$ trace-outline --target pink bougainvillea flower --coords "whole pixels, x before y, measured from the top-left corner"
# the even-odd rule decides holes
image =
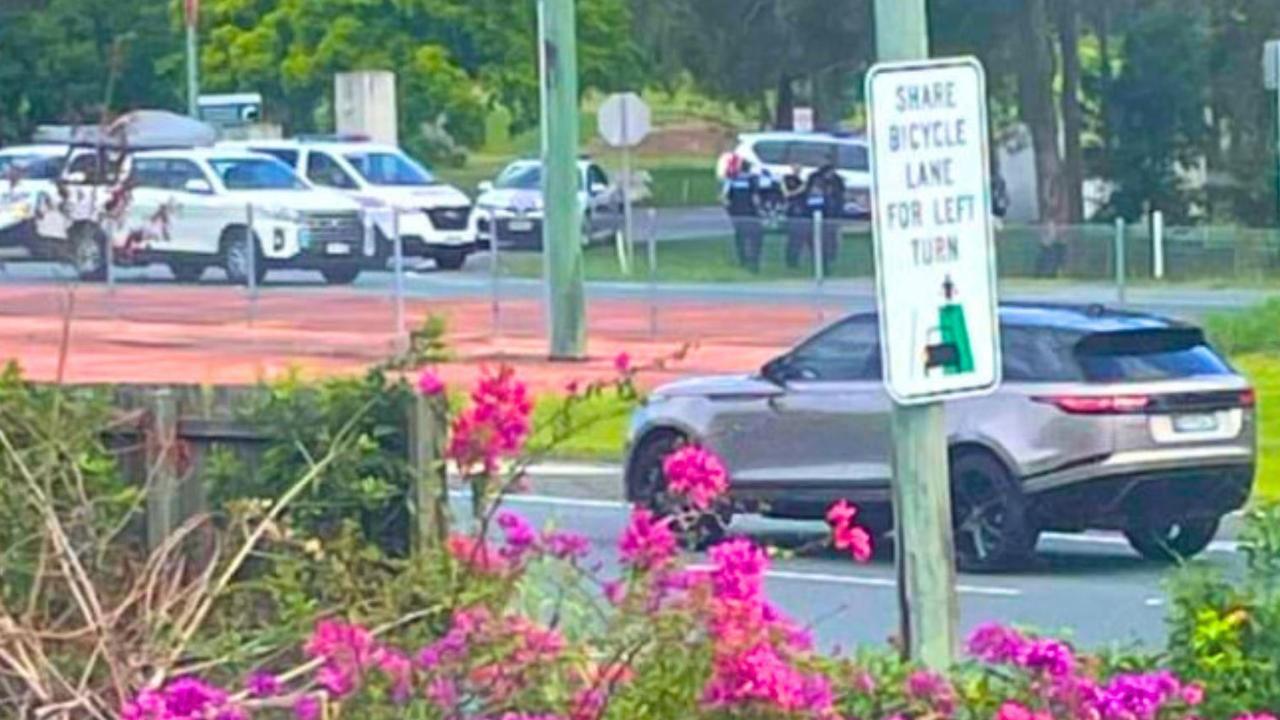
[[[616,355],[613,362],[613,365],[616,372],[622,375],[630,374],[633,370],[632,360],[628,352],[623,351]]]
[[[219,720],[243,720],[246,716],[242,710],[231,703],[227,692],[200,679],[185,677],[174,680],[158,690],[145,690],[124,706],[121,712],[121,720],[203,720],[210,717]]]
[[[453,419],[447,456],[456,463],[465,476],[480,472],[495,473],[502,459],[512,457],[520,452],[531,430],[530,421],[532,402],[526,385],[515,378],[514,370],[508,366],[503,366],[496,371],[484,370],[471,394],[471,404]]]
[[[1233,720],[1277,720],[1276,716],[1269,713],[1257,713],[1255,714],[1247,714],[1238,716]]]
[[[1196,707],[1203,703],[1205,696],[1205,691],[1202,685],[1192,683],[1184,686],[1181,693],[1181,699],[1188,707]]]
[[[550,555],[557,558],[570,561],[584,559],[590,552],[591,544],[587,537],[578,533],[567,531],[552,531],[544,534],[542,538],[542,544]]]
[[[417,385],[419,393],[425,396],[437,396],[443,394],[446,388],[445,384],[440,376],[434,370],[425,370],[419,376]]]
[[[446,550],[453,559],[473,572],[485,575],[502,575],[509,571],[510,567],[502,554],[497,550],[493,548],[483,539],[460,533],[452,533],[446,541]]]
[[[505,510],[498,513],[495,520],[505,536],[505,546],[499,551],[503,558],[513,563],[520,563],[530,554],[538,550],[539,546],[539,537],[530,524],[521,516],[514,512]]]
[[[256,671],[247,678],[245,688],[253,698],[267,698],[280,694],[283,686],[276,676],[268,672],[262,671]]]
[[[312,695],[305,695],[298,698],[294,703],[292,709],[297,720],[319,720],[321,716],[322,708],[320,700]]]
[[[691,506],[703,512],[727,492],[729,485],[728,471],[720,458],[712,452],[698,445],[685,445],[666,457],[663,463],[663,474],[669,491],[688,500]]]
[[[870,533],[866,529],[854,524],[858,509],[846,501],[841,500],[830,507],[826,517],[828,524],[832,528],[833,542],[837,549],[848,551],[856,562],[867,562],[871,559],[874,549]]]
[[[619,550],[622,563],[641,571],[648,571],[667,565],[675,555],[677,543],[675,535],[671,530],[669,518],[658,519],[651,511],[641,508],[634,508],[630,519],[619,540]]]

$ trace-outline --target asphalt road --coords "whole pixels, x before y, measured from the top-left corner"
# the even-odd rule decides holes
[[[588,282],[588,294],[591,298],[707,302],[761,302],[821,306],[838,309],[864,309],[874,306],[874,289],[870,279],[828,280],[819,288],[815,283],[790,280],[773,282],[691,284],[627,282]],[[1072,302],[1094,302],[1195,319],[1211,312],[1244,307],[1261,301],[1269,294],[1263,290],[1177,285],[1155,286],[1148,284],[1127,288],[1123,304],[1114,285],[1100,282],[1002,280],[1000,291],[1003,299]],[[488,254],[474,255],[463,272],[438,272],[429,261],[409,270],[404,283],[406,295],[416,298],[488,297],[494,288]],[[733,230],[720,207],[666,209],[652,213],[642,210],[636,216],[637,238],[646,238],[651,229],[660,243],[727,234]],[[51,263],[5,262],[10,255],[0,248],[0,282],[37,282],[73,279],[68,268]],[[325,289],[318,273],[298,271],[273,271],[264,290],[310,288]],[[544,291],[540,280],[504,277],[497,286],[503,297],[522,298],[541,297]],[[123,283],[174,282],[166,267],[155,265],[146,268],[117,270],[117,279]],[[390,295],[394,288],[394,275],[390,272],[365,272],[353,286],[360,291]],[[210,270],[202,282],[222,283],[220,271]]]
[[[1162,585],[1174,570],[1139,559],[1117,534],[1055,535],[1042,539],[1035,566],[1015,574],[959,575],[958,584],[962,632],[967,633],[984,622],[1001,621],[1054,633],[1091,648],[1140,645],[1150,650],[1164,647],[1166,598]],[[897,633],[897,601],[895,571],[890,547],[883,547],[870,565],[857,565],[843,555],[822,551],[791,559],[775,560],[767,582],[770,597],[797,622],[812,629],[822,649],[881,643]],[[535,495],[510,497],[508,504],[538,526],[548,524],[581,532],[592,540],[594,559],[602,563],[604,576],[617,577],[615,544],[629,512],[622,503],[612,500]],[[822,525],[738,518],[730,531],[776,547],[795,548],[823,538]],[[1232,541],[1217,541],[1203,557],[1203,562],[1234,572],[1242,563]]]

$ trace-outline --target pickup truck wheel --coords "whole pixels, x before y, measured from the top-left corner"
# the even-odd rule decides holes
[[[72,263],[79,278],[85,281],[100,281],[106,279],[107,236],[97,227],[92,225],[80,225],[71,232]]]
[[[229,280],[234,284],[247,285],[249,280],[249,271],[252,266],[255,285],[262,285],[267,273],[265,258],[260,250],[261,245],[255,232],[251,246],[248,231],[244,228],[233,228],[224,233],[223,244],[223,265]],[[254,254],[250,256],[251,249]]]
[[[195,283],[199,281],[203,275],[207,266],[201,263],[183,262],[172,262],[167,265],[177,281],[181,283]]]
[[[459,249],[445,249],[437,251],[433,257],[438,269],[445,270],[459,270],[464,266],[469,253],[465,250]]]
[[[1155,521],[1140,521],[1125,531],[1125,535],[1131,547],[1146,559],[1159,562],[1178,562],[1191,558],[1205,550],[1215,537],[1220,523],[1220,518]]]
[[[674,432],[658,432],[646,439],[637,450],[632,465],[633,474],[631,480],[636,497],[643,498],[642,503],[657,517],[670,519],[672,529],[687,548],[698,550],[705,549],[723,540],[732,518],[732,511],[727,507],[699,513],[688,508],[681,499],[667,493],[663,465],[667,456],[686,443],[686,438]]]
[[[324,278],[326,283],[330,285],[347,285],[353,283],[360,273],[360,269],[355,267],[340,266],[321,269],[321,273]]]
[[[1033,553],[1039,533],[1029,522],[1026,511],[1026,503],[1019,483],[996,457],[983,452],[962,452],[953,456],[950,469],[956,561],[961,571],[988,572],[1014,569],[1025,564]]]

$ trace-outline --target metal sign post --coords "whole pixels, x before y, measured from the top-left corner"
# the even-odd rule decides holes
[[[886,385],[893,400],[894,471],[893,498],[903,647],[912,659],[937,670],[951,666],[958,646],[954,558],[947,435],[943,400],[993,390],[1000,381],[1000,369],[993,241],[990,207],[985,83],[981,66],[971,59],[928,61],[925,0],[876,0],[876,43],[883,63],[872,68],[866,80],[874,193],[873,226],[875,239],[880,329]]]
[[[404,283],[405,277],[403,241],[401,229],[401,209],[397,206],[392,207],[392,230],[394,274],[393,283],[394,304],[393,317],[394,328],[393,343],[400,344],[405,338],[405,290]]]
[[[1276,92],[1277,126],[1276,149],[1277,177],[1276,185],[1277,197],[1277,223],[1280,224],[1280,38],[1266,42],[1264,49],[1264,80],[1266,89]]]
[[[624,211],[624,233],[625,249],[618,248],[620,261],[625,263],[624,272],[628,273],[634,257],[634,231],[631,193],[633,187],[631,148],[640,144],[651,131],[651,112],[644,102],[635,92],[611,95],[602,105],[598,114],[598,127],[600,135],[610,146],[622,148],[622,188]],[[621,261],[625,251],[626,261]]]
[[[185,0],[184,6],[185,28],[188,114],[194,118],[199,117],[199,64],[197,35],[198,31],[200,1],[196,0]]]

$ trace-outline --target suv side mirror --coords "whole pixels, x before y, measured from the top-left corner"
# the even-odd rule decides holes
[[[494,183],[491,181],[485,180],[487,181],[482,181],[477,185],[477,189],[479,193],[486,193],[490,192],[494,190]]]
[[[778,385],[783,385],[789,379],[792,360],[789,355],[784,355],[773,359],[766,363],[761,370],[761,377]]]
[[[212,194],[213,190],[209,181],[204,179],[193,178],[186,181],[184,185],[184,190],[189,193],[198,194]]]

